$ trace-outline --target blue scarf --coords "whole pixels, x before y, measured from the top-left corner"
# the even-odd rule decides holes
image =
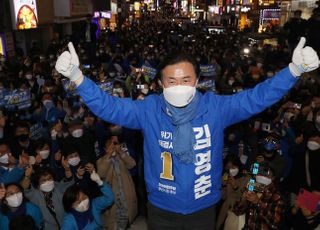
[[[86,227],[86,225],[87,225],[94,221],[94,218],[92,213],[91,200],[90,202],[90,206],[88,210],[84,212],[79,212],[74,209],[71,210],[71,214],[73,215],[75,219],[79,230],[80,230]]]
[[[175,107],[171,105],[165,100],[168,115],[171,116],[174,127],[173,138],[173,154],[177,156],[180,161],[186,164],[192,163],[196,162],[195,161],[194,145],[196,144],[195,135],[191,123],[192,120],[196,117],[199,100],[199,94],[196,92],[195,96],[190,103],[186,107],[180,108]]]

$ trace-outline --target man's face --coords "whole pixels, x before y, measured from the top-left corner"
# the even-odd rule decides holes
[[[163,70],[162,73],[162,83],[164,88],[167,88],[179,85],[190,86],[195,86],[197,82],[197,77],[194,68],[192,64],[188,62],[182,62],[175,64],[166,66]]]

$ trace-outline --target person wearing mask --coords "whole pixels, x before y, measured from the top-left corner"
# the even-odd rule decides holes
[[[25,176],[25,181],[22,185],[25,190],[25,194],[26,198],[39,207],[41,211],[43,217],[44,223],[44,229],[49,230],[56,230],[61,228],[63,222],[64,210],[62,206],[62,200],[63,194],[67,188],[73,184],[72,174],[67,161],[63,157],[63,163],[65,170],[65,179],[61,182],[55,182],[53,173],[50,169],[46,168],[39,168],[32,176],[32,187],[30,184],[30,175]]]
[[[102,195],[94,199],[90,199],[86,193],[82,191],[80,187],[76,185],[69,187],[65,192],[63,196],[63,206],[66,212],[64,218],[63,224],[61,228],[63,230],[79,230],[84,229],[88,230],[93,229],[100,229],[102,226],[101,214],[106,208],[112,204],[114,200],[114,196],[110,186],[106,183],[101,180],[99,175],[93,170],[90,176],[91,180],[97,184],[100,188]]]
[[[28,123],[23,121],[18,121],[15,126],[14,137],[10,143],[10,148],[12,152],[12,155],[18,160],[20,155],[34,155],[34,144],[32,140],[30,140],[30,127]]]
[[[281,229],[281,225],[283,220],[284,208],[284,201],[280,193],[275,184],[275,178],[273,169],[268,166],[268,164],[260,164],[257,175],[255,175],[255,183],[250,186],[249,182],[246,190],[243,192],[243,196],[241,201],[236,204],[233,210],[235,214],[245,213],[245,221],[244,230],[269,229]]]
[[[23,189],[19,185],[15,184],[7,184],[5,187],[2,183],[0,186],[0,199],[1,203],[0,218],[0,230],[9,230],[9,225],[10,221],[14,221],[17,218],[21,216],[27,216],[27,215],[31,216],[34,221],[39,229],[41,229],[43,224],[43,220],[42,215],[40,210],[37,206],[30,202],[26,200],[23,193]]]
[[[68,162],[70,166],[71,171],[74,177],[74,183],[84,192],[88,194],[89,194],[90,199],[96,197],[99,193],[99,189],[96,184],[91,181],[90,176],[94,169],[95,171],[94,165],[91,163],[84,163],[81,158],[78,152],[79,152],[78,148],[70,143],[66,143],[63,147],[62,151],[63,155]]]
[[[267,135],[267,137],[263,140],[262,147],[262,152],[259,154],[257,154],[256,161],[259,163],[267,162],[274,170],[276,179],[278,182],[282,178],[286,164],[284,157],[280,154],[280,143],[278,135],[274,133]]]
[[[303,37],[296,48],[288,68],[283,69],[275,76],[260,84],[253,89],[229,96],[221,96],[210,93],[202,95],[195,90],[198,79],[198,67],[192,56],[181,52],[174,52],[165,58],[159,69],[164,93],[160,95],[151,95],[142,100],[135,101],[114,97],[105,93],[89,79],[84,77],[79,67],[79,59],[72,43],[69,43],[69,50],[62,53],[58,59],[56,65],[57,71],[77,84],[77,91],[87,106],[100,118],[114,124],[135,129],[141,129],[144,135],[144,147],[145,179],[147,187],[149,204],[148,225],[150,229],[173,229],[180,228],[201,230],[214,228],[215,205],[221,198],[222,149],[223,145],[223,131],[226,127],[260,112],[280,100],[297,81],[302,73],[311,71],[319,67],[319,57],[311,47],[304,47],[306,41]]]
[[[292,170],[288,177],[286,181],[286,188],[291,192],[298,195],[300,188],[305,188],[309,190],[313,190],[317,186],[320,184],[320,172],[319,168],[320,156],[320,132],[313,126],[308,126],[308,130],[305,131],[304,137],[306,140],[306,149],[304,154],[297,154],[293,161],[293,165]]]
[[[129,170],[133,168],[137,164],[134,160],[129,154],[127,150],[119,142],[117,136],[113,136],[106,141],[105,148],[105,155],[97,161],[97,166],[98,174],[101,175],[101,178],[109,183],[115,195],[115,201],[111,208],[105,211],[103,215],[103,219],[104,225],[109,229],[126,229],[128,225],[132,224],[133,221],[137,215],[137,198],[134,183],[130,174]]]
[[[244,189],[248,181],[248,179],[244,173],[243,175],[242,169],[242,165],[239,158],[234,155],[228,155],[225,159],[225,174],[223,175],[222,182],[223,183],[222,188],[222,198],[223,202],[217,219],[216,229],[221,229],[225,220],[226,220],[228,213],[232,211],[233,207],[237,201],[241,198],[243,189]]]
[[[18,161],[12,155],[7,143],[3,141],[0,141],[0,183],[8,184],[11,183],[19,183],[22,178],[23,178],[25,165],[26,166],[28,163],[28,157],[24,156],[20,156]]]
[[[95,141],[94,137],[91,132],[84,132],[83,126],[83,122],[77,119],[71,121],[68,125],[68,130],[70,135],[65,138],[63,142],[63,144],[68,143],[74,146],[77,146],[78,152],[83,164],[91,163],[95,163],[96,159],[94,149],[94,145]]]
[[[41,100],[42,104],[42,106],[34,112],[33,116],[33,120],[37,122],[46,122],[49,124],[57,122],[60,119],[64,119],[65,115],[66,115],[65,111],[55,106],[51,93],[43,93]]]
[[[51,158],[50,153],[50,142],[44,139],[40,139],[35,142],[35,150],[36,154],[35,159],[35,168],[38,167],[49,167],[50,165]]]

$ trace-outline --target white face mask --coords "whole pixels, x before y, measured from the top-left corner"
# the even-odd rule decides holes
[[[4,155],[0,157],[0,163],[7,164],[9,163],[9,158],[8,154],[4,154]]]
[[[15,208],[20,206],[23,200],[23,196],[21,192],[19,192],[17,193],[12,195],[8,197],[6,197],[6,201],[7,201],[9,207]]]
[[[58,134],[56,130],[53,129],[51,132],[51,138],[54,140],[56,140],[57,134]]]
[[[264,65],[261,63],[257,63],[257,67],[260,68]]]
[[[149,90],[150,89],[142,89],[141,92],[146,95],[148,94]]]
[[[84,212],[88,210],[89,209],[89,205],[90,203],[88,198],[82,201],[76,206],[75,205],[74,209],[79,212]]]
[[[40,152],[39,150],[39,155],[40,155],[42,159],[47,159],[50,153],[50,151],[48,150],[41,150]]]
[[[71,166],[77,166],[80,162],[80,160],[81,162],[80,157],[73,157],[69,159],[68,162]]]
[[[274,76],[274,73],[270,71],[267,72],[267,77],[269,77],[269,78]]]
[[[78,138],[82,137],[83,133],[83,129],[77,129],[73,131],[72,134],[73,137]]]
[[[257,175],[256,178],[257,183],[262,184],[268,186],[270,183],[271,185],[272,180],[270,178],[263,176]]]
[[[228,80],[228,85],[231,86],[232,86],[235,81],[233,80]]]
[[[196,92],[196,88],[191,86],[186,86],[178,85],[173,87],[165,88],[163,90],[164,98],[165,98],[167,102],[173,106],[178,107],[183,107],[187,105],[191,102],[194,97]]]
[[[32,79],[32,75],[28,75],[30,74],[26,75],[25,76],[27,80],[31,80]]]
[[[229,174],[233,177],[235,177],[239,172],[239,168],[232,168],[230,169],[229,170]]]
[[[45,182],[40,185],[40,190],[44,192],[51,192],[54,188],[54,181],[52,180],[48,181]]]
[[[314,141],[308,141],[307,144],[308,149],[312,151],[318,150],[320,148],[320,144],[318,142]]]

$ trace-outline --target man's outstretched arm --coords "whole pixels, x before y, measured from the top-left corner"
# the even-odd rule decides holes
[[[231,96],[218,96],[217,108],[221,108],[223,117],[224,127],[246,119],[255,114],[261,112],[281,99],[296,83],[302,73],[313,71],[319,67],[319,59],[317,53],[310,47],[304,47],[306,39],[302,37],[293,54],[292,61],[287,68],[282,70],[272,78],[265,81],[259,84],[255,87],[253,89],[247,90]]]
[[[79,68],[79,59],[74,47],[71,41],[68,45],[69,50],[62,53],[59,57],[56,64],[56,69],[59,73],[68,78],[77,85],[77,91],[83,100],[85,104],[89,107],[92,112],[102,119],[111,123],[116,124],[130,128],[137,129],[141,129],[141,120],[143,119],[143,115],[142,111],[139,111],[139,104],[143,103],[139,101],[133,101],[130,99],[126,99],[114,97],[106,93],[102,90],[92,81],[84,76]]]

